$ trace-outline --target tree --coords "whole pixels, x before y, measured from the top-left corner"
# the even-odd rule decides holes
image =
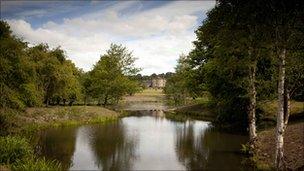
[[[181,54],[178,60],[178,63],[175,69],[175,73],[173,74],[165,74],[167,75],[167,79],[166,86],[165,85],[164,91],[169,99],[172,99],[175,104],[180,104],[184,103],[187,97],[193,97],[193,98],[197,97],[201,94],[202,90],[200,89],[200,85],[196,82],[200,80],[198,79],[197,78],[197,72],[193,71],[189,63],[189,56],[187,56],[183,54]]]
[[[272,1],[267,3],[266,6],[270,15],[267,16],[267,24],[271,27],[274,32],[272,32],[273,40],[273,51],[278,61],[278,111],[277,116],[276,137],[276,141],[275,164],[276,168],[281,170],[285,169],[284,154],[283,150],[284,144],[284,133],[288,123],[289,115],[289,108],[290,90],[292,83],[287,82],[288,76],[286,70],[288,65],[286,63],[290,57],[294,57],[292,54],[302,49],[303,47],[303,32],[304,24],[301,18],[304,14],[303,10],[304,4],[302,1],[298,1],[296,0],[291,2],[286,0],[280,0],[278,1]]]
[[[256,33],[258,31],[251,31],[254,24],[254,20],[250,22],[241,17],[246,15],[253,11],[248,12],[249,4],[235,1],[221,1],[215,8],[208,13],[208,17],[196,32],[198,40],[194,42],[195,48],[190,54],[192,67],[196,69],[204,77],[200,77],[205,81],[201,82],[207,90],[209,90],[218,103],[217,105],[223,106],[219,108],[226,108],[222,113],[218,119],[224,121],[235,122],[239,119],[241,125],[245,117],[241,115],[244,111],[248,113],[248,118],[250,138],[252,142],[256,139],[255,117],[256,99],[256,72],[258,56],[253,51],[257,50],[252,46],[257,42],[252,33]],[[243,107],[239,109],[235,108],[236,105]],[[231,113],[233,110],[234,114]],[[233,117],[233,115],[238,117]]]
[[[0,102],[1,108],[16,108],[21,109],[25,107],[25,104],[23,100],[24,96],[32,97],[31,85],[29,83],[30,75],[32,71],[28,62],[28,58],[24,52],[24,50],[27,46],[27,44],[18,39],[12,35],[8,24],[4,21],[0,21],[0,73],[1,71],[0,78]],[[24,94],[29,92],[21,90],[28,90],[31,94]]]
[[[195,48],[190,54],[190,63],[194,69],[202,73],[204,87],[210,92],[216,103],[219,114],[218,120],[235,123],[246,110],[248,119],[249,131],[251,142],[255,139],[256,135],[255,130],[255,119],[256,101],[263,98],[270,98],[275,94],[273,90],[274,85],[271,82],[278,80],[278,87],[279,107],[277,121],[277,138],[276,167],[282,170],[283,148],[283,135],[288,121],[289,111],[289,93],[291,89],[296,90],[296,87],[301,87],[302,76],[292,73],[296,70],[303,74],[303,69],[300,62],[290,65],[285,63],[291,61],[290,57],[299,56],[303,47],[303,20],[299,18],[303,15],[303,2],[299,1],[288,2],[284,0],[276,1],[236,1],[232,0],[217,2],[217,6],[208,13],[208,17],[196,32],[198,39],[194,42]],[[272,69],[277,64],[279,72]],[[266,96],[261,92],[267,92]]]
[[[138,85],[134,80],[130,80],[128,76],[136,75],[138,73],[139,69],[134,66],[135,59],[131,53],[124,46],[120,45],[111,44],[110,48],[105,55],[101,56],[100,60],[95,64],[93,69],[90,73],[90,81],[91,83],[90,88],[91,94],[94,98],[98,99],[98,103],[101,104],[106,105],[110,102],[118,102],[122,96],[128,94],[133,93]]]
[[[28,45],[21,40],[13,36],[7,23],[2,21],[0,23],[0,47],[1,51],[0,54],[1,59],[0,62],[1,67],[0,69],[1,73],[0,80],[0,90],[1,96],[0,100],[1,108],[14,108],[23,109],[24,107],[41,106],[45,102],[48,106],[50,102],[54,104],[55,100],[58,104],[62,101],[68,100],[71,106],[80,95],[80,84],[78,78],[79,77],[78,70],[72,62],[66,59],[64,52],[60,47],[50,50],[47,44],[40,44],[33,47],[28,47]]]

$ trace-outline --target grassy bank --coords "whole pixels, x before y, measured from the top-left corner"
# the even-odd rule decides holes
[[[212,111],[210,98],[209,97],[208,93],[205,93],[204,96],[197,98],[194,99],[190,98],[185,99],[184,103],[183,105],[179,105],[176,107],[167,111],[166,112],[166,116],[172,119],[179,120],[184,120],[188,118],[203,120],[210,121],[214,121],[216,117],[216,115],[214,111]]]
[[[101,123],[118,118],[120,116],[117,112],[110,110],[97,106],[68,106],[64,107],[62,106],[58,107],[57,106],[53,107],[43,108],[45,107],[37,108],[29,108],[22,112],[18,111],[10,110],[2,111],[6,124],[2,131],[4,130],[7,134],[18,134],[23,133],[21,134],[31,135],[34,131],[45,128],[49,127],[53,127],[74,125],[96,123]]]
[[[262,118],[260,119],[265,119],[274,120],[276,119],[276,115],[278,110],[278,102],[275,100],[271,101],[263,101],[258,104],[258,108],[259,106],[263,111],[264,114]],[[294,101],[290,101],[290,107],[291,120],[294,116],[295,117],[304,113],[304,102]]]
[[[206,97],[204,98],[199,98],[195,100],[193,100],[186,105],[179,107],[175,108],[170,112],[177,115],[181,115],[195,117],[200,117],[209,121],[213,121],[216,117],[212,109],[212,107],[210,107],[210,101]],[[262,130],[266,128],[274,126],[276,122],[277,106],[277,102],[278,101],[275,100],[271,101],[263,101],[258,103],[258,110],[257,108],[259,114],[258,119],[258,127]],[[294,121],[303,120],[304,118],[304,102],[292,101],[290,103],[290,121]]]
[[[182,121],[188,119],[186,118],[191,118],[196,119],[210,121],[214,121],[216,116],[209,108],[207,103],[202,103],[198,104],[194,104],[188,105],[171,110],[166,111],[166,116],[172,119],[178,120]]]
[[[36,134],[40,130],[50,127],[56,127],[76,125],[84,124],[103,123],[118,119],[121,115],[114,111],[98,106],[71,106],[62,107],[34,108],[29,108],[24,111],[18,111],[10,109],[2,109],[0,117],[1,126],[0,149],[0,168],[4,170],[46,170],[57,170],[61,168],[59,163],[55,161],[49,161],[45,159],[36,157],[33,151],[35,144],[30,145],[31,140]]]
[[[275,126],[278,104],[276,100],[271,100],[273,101],[262,101],[258,103],[258,108],[262,111],[258,112],[260,113],[260,116],[258,116],[258,128],[261,130]],[[292,101],[290,103],[290,115],[289,119],[292,123],[294,121],[303,120],[304,118],[304,102]]]

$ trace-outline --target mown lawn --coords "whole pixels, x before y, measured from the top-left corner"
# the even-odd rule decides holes
[[[145,89],[141,92],[133,94],[135,95],[130,96],[126,96],[123,98],[123,102],[132,102],[136,101],[145,102],[160,102],[165,100],[165,94],[164,94],[162,89],[157,89],[147,88],[149,89]]]

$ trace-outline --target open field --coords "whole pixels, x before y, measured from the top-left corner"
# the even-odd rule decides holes
[[[141,92],[133,94],[135,95],[130,96],[126,96],[123,98],[123,102],[134,102],[138,101],[143,102],[161,102],[165,100],[165,94],[164,94],[162,89],[157,89],[147,88],[149,89],[145,89]]]

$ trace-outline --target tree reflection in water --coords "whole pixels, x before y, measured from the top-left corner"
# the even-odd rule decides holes
[[[241,157],[242,157],[239,152],[241,147],[240,144],[242,143],[246,143],[248,137],[241,135],[235,134],[231,134],[220,132],[214,128],[210,126],[206,126],[206,122],[196,121],[186,121],[176,128],[176,149],[177,155],[179,159],[188,170],[215,170],[219,169],[220,170],[224,169],[231,170],[242,170]]]
[[[133,170],[151,169],[166,170],[182,170],[186,169],[191,170],[248,170],[251,168],[241,167],[242,156],[239,154],[240,144],[246,143],[247,137],[242,135],[227,133],[214,129],[209,122],[194,120],[188,120],[184,122],[175,121],[164,116],[163,111],[159,110],[149,110],[147,111],[135,111],[131,113],[132,115],[111,123],[99,125],[89,125],[78,127],[69,127],[54,129],[50,129],[41,133],[39,144],[37,151],[41,154],[49,159],[56,159],[62,163],[64,169],[85,170]]]
[[[202,142],[202,138],[199,137],[204,135],[202,133],[206,130],[200,130],[200,132],[196,132],[194,125],[194,122],[190,121],[185,121],[187,122],[182,123],[182,125],[178,127],[176,127],[176,149],[179,161],[182,162],[185,167],[190,170],[197,169],[205,169],[207,164],[209,153],[209,148],[205,146],[203,146]],[[201,135],[197,135],[195,134],[201,133]],[[201,125],[204,126],[206,125]]]
[[[60,161],[61,164],[64,170],[66,170],[71,167],[72,163],[72,157],[75,149],[76,133],[77,130],[73,127],[69,127],[64,129],[59,128],[49,129],[45,131],[40,132],[38,143],[35,150],[37,154],[42,155],[48,159]]]
[[[132,139],[128,137],[127,133],[123,124],[119,121],[111,124],[102,125],[97,127],[92,127],[92,136],[91,145],[95,155],[96,161],[98,167],[104,170],[131,170],[132,162],[136,159],[135,150],[137,142],[136,139]]]

